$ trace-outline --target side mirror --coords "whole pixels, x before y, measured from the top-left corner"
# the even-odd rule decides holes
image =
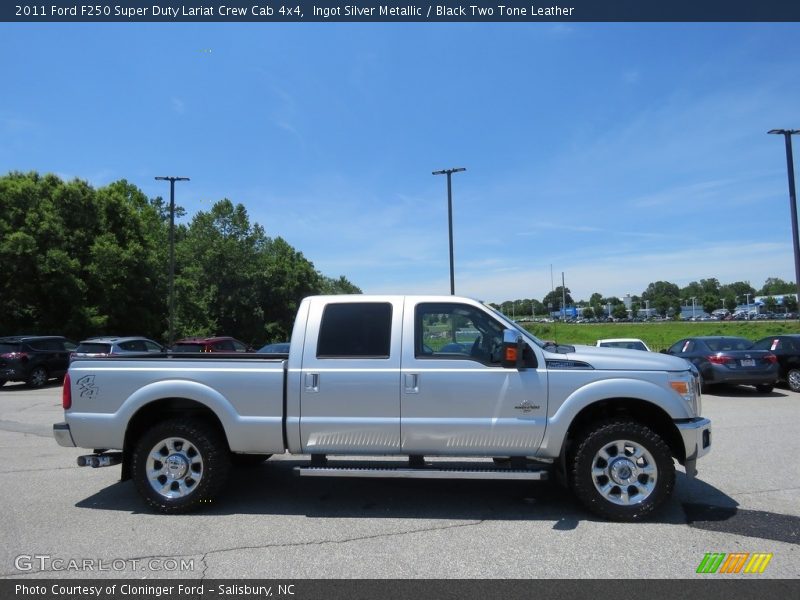
[[[501,364],[503,368],[515,368],[519,370],[524,370],[525,366],[524,357],[525,343],[517,331],[507,329],[504,330],[503,339]]]

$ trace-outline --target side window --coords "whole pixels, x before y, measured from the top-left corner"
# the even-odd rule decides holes
[[[671,346],[668,351],[671,354],[679,354],[685,351],[685,346],[688,346],[689,342],[688,340],[680,340]]]
[[[246,345],[238,341],[234,340],[232,343],[235,351],[238,352],[247,352],[247,348]]]
[[[146,347],[144,342],[136,340],[132,340],[120,344],[120,348],[127,351],[146,352]]]
[[[390,303],[331,303],[326,306],[323,313],[317,345],[317,358],[389,358],[391,343],[392,307]]]
[[[415,317],[415,354],[417,358],[448,359],[470,359],[489,365],[500,365],[503,334],[503,326],[482,311],[469,305],[442,303],[424,303],[417,306]]]
[[[233,343],[229,340],[225,340],[214,343],[212,347],[214,351],[221,352],[227,352],[235,350]]]
[[[162,351],[161,347],[157,344],[153,342],[149,341],[144,342],[146,349],[147,352],[159,353]]]

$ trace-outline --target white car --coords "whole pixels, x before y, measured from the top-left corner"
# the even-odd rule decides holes
[[[636,338],[615,338],[613,339],[601,339],[596,342],[596,347],[606,347],[628,349],[647,351],[650,351],[647,345],[641,340]]]

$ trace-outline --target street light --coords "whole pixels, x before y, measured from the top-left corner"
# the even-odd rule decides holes
[[[451,177],[453,173],[461,172],[467,170],[464,168],[452,168],[432,172],[433,175],[447,175],[448,210],[449,245],[450,269],[450,285],[451,295],[455,295],[454,278],[454,264],[453,241],[452,207]]]
[[[768,134],[784,135],[787,163],[788,178],[790,202],[790,208],[795,266],[795,275],[798,300],[800,300],[800,239],[798,235],[797,204],[796,199],[794,169],[791,136],[800,133],[800,130],[794,129],[775,129],[768,131]]]
[[[168,294],[169,312],[169,322],[168,345],[170,348],[173,344],[174,338],[174,272],[175,268],[174,245],[174,215],[175,211],[174,194],[175,181],[189,181],[188,177],[164,176],[156,176],[156,180],[170,181],[170,217],[169,240],[169,290]]]
[[[692,318],[694,321],[696,317],[695,313],[695,309],[696,297],[692,297]]]

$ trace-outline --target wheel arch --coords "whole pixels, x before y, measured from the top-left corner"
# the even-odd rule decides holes
[[[590,429],[593,424],[613,418],[623,418],[632,420],[648,427],[662,438],[669,448],[675,458],[682,464],[686,461],[685,448],[680,434],[669,414],[660,407],[650,402],[635,398],[626,398],[622,397],[600,400],[586,406],[577,413],[569,425],[562,447],[560,455],[562,463],[566,460],[577,438],[584,432]]]
[[[137,441],[148,429],[161,422],[177,416],[201,420],[218,430],[222,437],[227,442],[225,427],[217,414],[205,404],[191,399],[177,397],[173,398],[165,398],[153,401],[139,408],[129,420],[125,433],[123,445],[123,457],[121,473],[121,480],[127,480],[131,478],[131,461],[132,453]]]

